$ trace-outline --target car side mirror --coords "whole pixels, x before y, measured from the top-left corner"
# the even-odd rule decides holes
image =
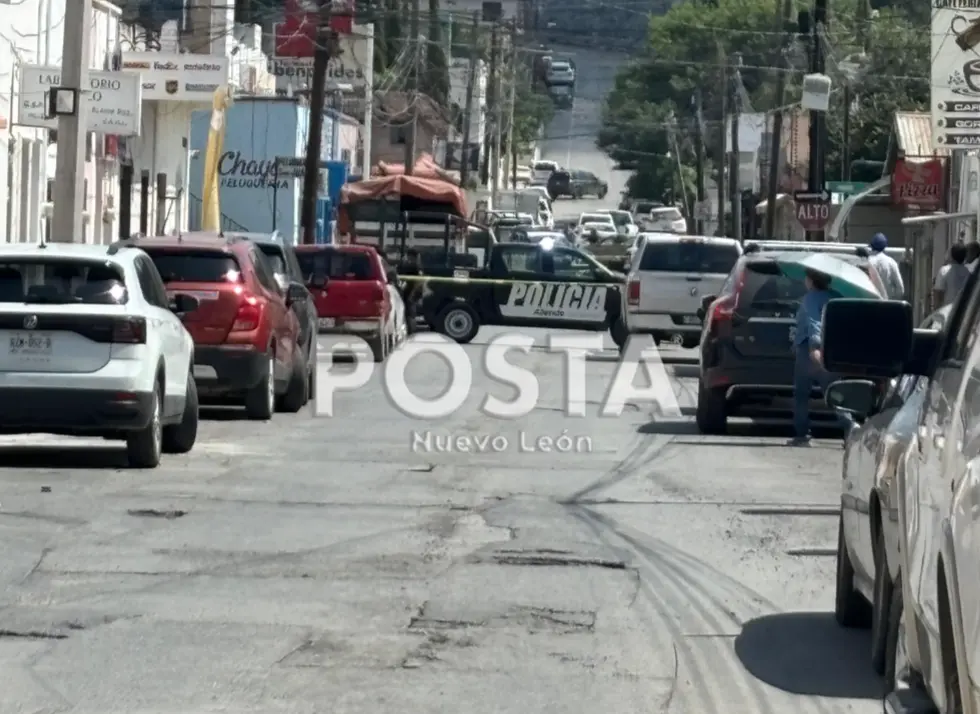
[[[826,402],[829,407],[849,413],[858,418],[863,419],[873,412],[877,406],[880,392],[876,384],[869,380],[859,379],[835,381],[826,390]]]
[[[199,306],[199,300],[191,295],[181,294],[172,295],[169,302],[170,310],[179,317],[195,311]]]
[[[314,288],[321,289],[325,288],[328,282],[326,276],[320,275],[314,275],[311,280],[311,284]]]
[[[913,351],[914,336],[912,310],[908,302],[842,298],[829,301],[824,309],[823,324],[823,363],[827,370],[836,374],[866,378],[891,378],[907,372],[907,365],[916,352],[927,349],[924,345]]]
[[[302,285],[298,283],[290,283],[286,289],[285,294],[285,298],[287,305],[291,305],[305,301],[308,294],[306,288]]]

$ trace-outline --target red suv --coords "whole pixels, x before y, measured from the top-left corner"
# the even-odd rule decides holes
[[[307,299],[305,290],[299,285],[284,291],[279,285],[268,260],[253,242],[242,238],[226,237],[213,233],[193,233],[180,236],[141,238],[131,242],[150,256],[164,281],[169,295],[182,294],[191,295],[199,301],[199,309],[184,318],[184,323],[195,342],[194,375],[201,398],[220,403],[243,403],[249,419],[268,420],[275,410],[297,412],[309,399],[308,366],[299,345],[299,322],[289,306],[294,302]]]

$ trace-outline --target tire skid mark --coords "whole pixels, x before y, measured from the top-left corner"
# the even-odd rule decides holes
[[[642,468],[655,458],[670,445],[674,437],[670,436],[649,440],[638,435],[634,440],[634,448],[609,471],[598,479],[570,495],[560,502],[566,505],[573,505],[577,501],[614,486],[632,476],[642,472]]]
[[[699,706],[686,707],[684,711],[696,711],[711,714],[728,711],[774,714],[771,710],[760,707],[742,706],[742,702],[732,703],[730,686],[697,686],[697,682],[712,682],[724,685],[736,684],[737,677],[731,661],[720,652],[705,649],[700,653],[690,646],[681,626],[671,615],[680,609],[676,604],[686,602],[688,597],[681,587],[671,582],[671,576],[657,569],[642,553],[636,553],[637,559],[645,562],[647,568],[639,567],[637,571],[640,577],[640,591],[644,593],[654,612],[672,638],[675,651],[679,660],[683,661],[690,680],[696,684],[681,692],[676,691],[679,687],[676,681],[671,703],[693,696],[699,700]],[[611,547],[621,549],[623,544],[629,545],[629,541],[621,538],[622,544],[617,542],[610,536],[617,535],[614,530],[595,518],[592,512],[582,507],[572,507],[569,512],[581,522],[602,542]],[[675,598],[666,597],[662,585],[668,583],[676,594]]]
[[[694,612],[700,621],[718,634],[730,634],[733,625],[741,630],[741,623],[728,606],[707,592],[703,582],[687,573],[669,560],[626,533],[613,520],[583,508],[585,518],[600,524],[629,547],[643,564],[639,569],[642,582],[644,570],[648,573],[650,589],[670,588],[677,597],[660,597],[668,610]],[[746,672],[739,662],[733,661],[727,636],[714,641],[700,643],[705,659],[712,651],[711,661],[719,663],[708,670],[716,679],[721,678],[720,687],[726,694],[726,709],[717,708],[712,711],[742,711],[763,714],[775,714],[775,710],[760,682]],[[690,657],[694,657],[694,649],[688,645],[686,634],[675,622],[673,626],[682,641],[678,646]],[[737,690],[740,701],[732,702],[730,698]]]
[[[661,544],[672,553],[666,556],[628,534],[612,519],[583,507],[576,508],[587,523],[591,522],[596,526],[604,526],[646,562],[655,585],[668,584],[678,595],[678,601],[690,604],[704,622],[723,634],[725,620],[738,626],[740,631],[742,624],[725,603],[711,594],[705,586],[705,580],[714,577],[722,578],[737,586],[733,591],[742,591],[733,598],[761,615],[768,614],[758,607],[764,603],[771,613],[779,613],[781,609],[743,584],[670,545],[654,540],[658,548]],[[725,664],[721,670],[709,670],[714,674],[727,668],[733,670],[731,680],[743,684],[739,687],[747,703],[754,707],[746,710],[766,714],[775,714],[774,704],[767,698],[765,686],[739,664],[732,661],[733,654],[725,644],[729,638],[725,637],[714,643],[703,642],[703,646],[717,648]],[[796,696],[793,709],[797,712],[811,712],[815,714],[829,714],[835,710],[827,703],[811,697]],[[706,579],[700,578],[670,559],[685,556],[688,560],[701,565],[709,575]],[[721,614],[721,618],[712,615],[706,601]],[[640,567],[637,571],[643,583],[644,568]],[[669,599],[657,598],[669,609]],[[685,645],[683,651],[691,652]],[[692,596],[698,596],[697,604]],[[671,629],[679,633],[677,626]],[[728,710],[740,711],[737,707]]]
[[[767,598],[738,580],[691,555],[660,539],[643,534],[630,527],[621,525],[604,515],[593,511],[594,517],[626,538],[626,532],[632,532],[637,535],[630,540],[639,548],[657,558],[675,561],[672,566],[686,573],[688,578],[693,578],[703,583],[710,583],[710,587],[721,595],[728,595],[746,605],[752,605],[749,610],[761,616],[770,612],[778,612],[782,609]],[[722,603],[719,599],[710,595],[707,589],[702,584],[706,596],[711,597],[713,603]],[[645,545],[639,540],[642,536],[650,545]]]

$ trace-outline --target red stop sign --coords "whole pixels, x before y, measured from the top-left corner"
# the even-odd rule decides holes
[[[810,232],[823,230],[829,221],[830,217],[830,203],[822,200],[797,200],[795,207],[797,220],[803,229]]]

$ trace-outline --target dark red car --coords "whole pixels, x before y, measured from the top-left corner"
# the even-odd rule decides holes
[[[155,264],[170,294],[188,294],[198,299],[199,309],[187,315],[183,323],[195,341],[194,375],[201,398],[221,403],[243,403],[249,419],[268,420],[275,410],[297,412],[310,399],[308,365],[299,343],[300,330],[297,318],[289,308],[293,302],[306,299],[306,291],[299,286],[283,290],[275,278],[272,266],[258,247],[247,239],[202,232],[170,237],[137,238],[132,243],[147,253]]]

